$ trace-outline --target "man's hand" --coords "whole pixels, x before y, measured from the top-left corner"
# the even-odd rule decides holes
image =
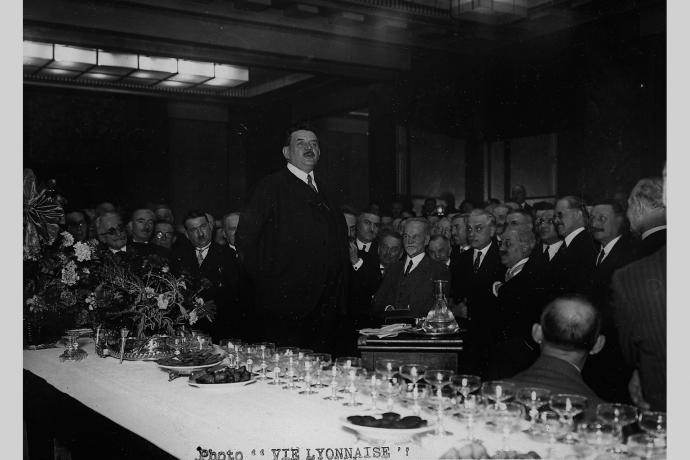
[[[358,261],[359,260],[358,251],[357,247],[355,243],[351,241],[349,244],[349,254],[350,260],[352,265],[355,265]]]
[[[650,405],[645,401],[643,397],[641,385],[639,377],[639,373],[637,369],[635,369],[628,384],[628,389],[631,399],[636,406],[642,410],[650,410]]]

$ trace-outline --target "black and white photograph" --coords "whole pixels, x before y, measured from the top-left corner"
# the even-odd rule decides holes
[[[680,203],[687,138],[683,36],[675,37],[690,12],[661,0],[26,0],[9,14],[18,30],[4,40],[18,59],[20,39],[24,73],[6,84],[10,159],[2,176],[10,214],[22,204],[21,263],[18,254],[18,226],[7,240],[8,328],[14,331],[7,347],[16,363],[16,385],[7,393],[13,450],[24,459],[344,460],[349,459],[682,459],[684,402],[668,389],[685,389],[683,295],[672,296],[677,310],[667,317],[669,258],[681,290],[686,254],[667,251],[668,196]]]

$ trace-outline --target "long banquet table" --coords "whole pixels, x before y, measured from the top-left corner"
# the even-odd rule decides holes
[[[445,427],[457,435],[438,440],[431,433],[406,443],[382,442],[376,444],[358,438],[356,434],[342,426],[341,420],[349,415],[364,414],[368,402],[361,394],[359,398],[365,405],[354,408],[343,406],[342,401],[323,400],[330,390],[324,388],[317,394],[305,395],[261,382],[228,390],[208,390],[189,387],[186,376],[168,382],[168,375],[154,363],[125,361],[121,364],[115,358],[100,358],[95,354],[93,342],[83,345],[89,356],[81,362],[62,362],[57,358],[62,349],[25,350],[23,354],[24,369],[41,378],[56,389],[146,440],[175,457],[183,459],[212,458],[230,458],[226,452],[232,451],[235,459],[270,459],[295,458],[306,459],[309,453],[319,460],[319,448],[324,459],[331,460],[338,449],[359,448],[364,459],[366,451],[374,459],[373,447],[387,447],[391,459],[438,458],[451,447],[461,447],[459,440],[464,431],[464,425],[446,416]],[[531,440],[522,432],[510,436],[510,448],[519,452],[536,451],[543,459],[548,455],[548,445]],[[482,440],[490,455],[501,448],[501,436],[478,427],[474,435]],[[566,458],[575,454],[570,446],[558,444],[551,457]],[[222,457],[201,456],[198,447],[226,453]],[[408,414],[409,410],[397,405],[395,411]]]

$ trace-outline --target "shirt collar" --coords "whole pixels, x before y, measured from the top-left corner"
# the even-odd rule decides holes
[[[371,248],[371,242],[367,243],[360,241],[362,240],[357,239],[356,242],[357,242],[357,246],[359,250],[364,250],[364,247],[366,247],[365,253],[366,252],[368,252]]]
[[[583,227],[579,227],[564,238],[565,243],[567,248],[568,247],[574,238],[585,230],[585,228]]]
[[[549,256],[549,260],[551,260],[555,255],[558,251],[564,242],[563,240],[559,240],[555,242],[550,244],[544,243],[542,243],[542,253],[544,249],[544,248],[548,246]]]
[[[658,231],[666,229],[666,225],[661,225],[663,226],[657,226],[650,229],[642,233],[641,238],[643,240],[652,234]]]
[[[308,181],[307,176],[311,176],[312,179],[312,183],[316,186],[316,184],[314,176],[313,171],[309,173],[308,174],[298,168],[290,163],[287,163],[287,167],[290,172],[306,184],[308,184]]]
[[[610,252],[615,245],[620,239],[623,235],[620,235],[613,239],[605,246],[603,248],[605,254],[605,258]]]
[[[477,252],[481,252],[482,254],[482,258],[484,257],[490,248],[492,244],[492,241],[490,241],[484,248],[480,249],[478,249],[474,248],[473,256],[476,257]]]
[[[421,253],[411,258],[408,256],[406,256],[405,265],[404,264],[405,268],[409,265],[410,259],[412,262],[412,267],[410,271],[414,270],[425,256],[425,252],[421,252]]]
[[[110,252],[114,254],[120,252],[126,252],[127,246],[125,245],[118,250],[115,250],[109,247]]]
[[[208,244],[200,248],[195,247],[195,252],[202,251],[202,252],[206,252],[210,247],[212,243],[213,242],[209,242]]]
[[[506,280],[507,280],[515,276],[521,272],[529,258],[528,257],[522,259],[515,264],[511,267],[510,267],[506,273]]]

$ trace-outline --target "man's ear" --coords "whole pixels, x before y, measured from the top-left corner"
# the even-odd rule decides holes
[[[282,150],[283,155],[286,160],[289,160],[289,146],[284,146]]]
[[[539,344],[543,343],[543,333],[541,325],[537,323],[534,323],[532,327],[532,337],[535,342]]]
[[[603,335],[599,335],[593,347],[590,351],[589,353],[590,355],[594,355],[600,352],[603,348],[605,344],[606,340],[605,336]]]

